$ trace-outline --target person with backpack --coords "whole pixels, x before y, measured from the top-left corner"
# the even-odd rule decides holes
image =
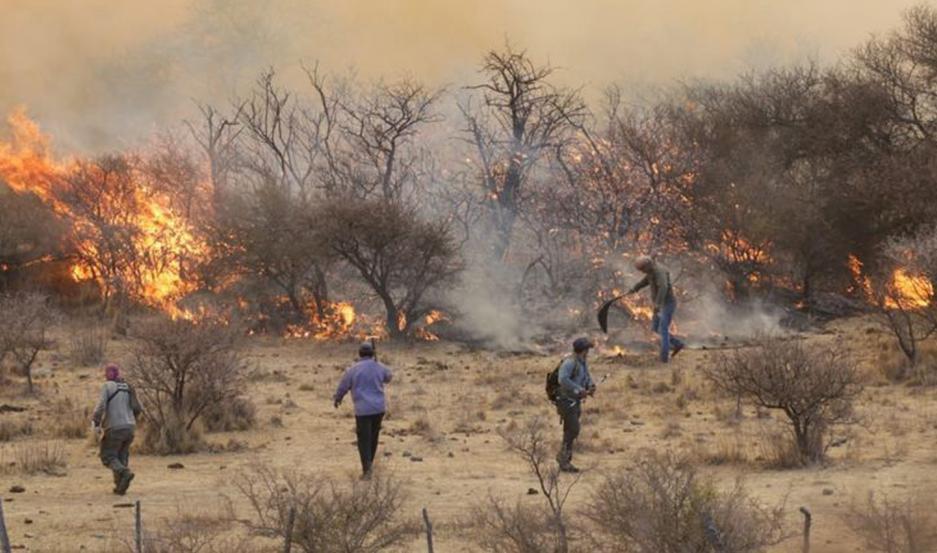
[[[669,270],[646,255],[641,255],[635,261],[635,268],[646,275],[628,291],[628,295],[633,294],[645,287],[649,287],[653,304],[652,331],[660,335],[660,359],[662,363],[667,363],[671,357],[676,356],[685,346],[683,341],[670,333],[670,327],[676,308],[676,299],[673,289]]]
[[[384,385],[392,380],[392,370],[377,361],[374,344],[369,341],[361,344],[359,348],[359,360],[345,371],[333,398],[334,407],[339,408],[345,395],[350,391],[353,399],[356,424],[357,445],[362,469],[362,480],[370,477],[378,445],[382,421],[386,408]]]
[[[573,355],[566,357],[552,374],[548,376],[547,393],[555,403],[563,425],[563,437],[561,449],[557,456],[557,461],[562,472],[576,473],[580,470],[572,464],[574,443],[580,432],[581,403],[584,398],[595,394],[596,388],[589,372],[587,361],[589,351],[594,345],[589,339],[582,337],[573,341]],[[555,381],[555,385],[551,387],[551,380]]]
[[[92,420],[95,434],[100,436],[100,457],[103,464],[112,470],[115,485],[113,492],[119,495],[125,494],[135,476],[129,467],[129,450],[134,438],[137,417],[143,412],[132,387],[120,377],[120,368],[115,364],[110,364],[105,367],[106,381],[102,387],[99,401],[92,415]]]

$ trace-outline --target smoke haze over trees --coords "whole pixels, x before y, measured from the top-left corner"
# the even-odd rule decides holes
[[[273,329],[301,325],[351,327],[356,317],[342,301],[368,301],[390,336],[417,331],[446,312],[472,320],[473,334],[522,336],[515,321],[534,320],[544,327],[585,323],[597,301],[623,285],[631,255],[653,250],[687,278],[706,279],[731,303],[765,299],[811,311],[831,292],[871,303],[877,280],[898,279],[901,261],[883,248],[931,225],[937,216],[936,151],[937,12],[924,6],[911,9],[894,32],[864,41],[834,60],[766,64],[717,80],[674,82],[636,103],[622,86],[598,91],[569,81],[580,69],[564,67],[506,40],[489,51],[476,50],[474,62],[453,84],[391,73],[367,77],[301,59],[303,44],[287,41],[299,23],[242,3],[221,9],[210,1],[183,6],[176,21],[143,43],[175,62],[154,64],[126,109],[142,118],[124,118],[117,100],[101,123],[112,146],[111,122],[131,127],[125,136],[149,135],[146,145],[62,163],[39,179],[0,159],[0,178],[26,198],[32,191],[51,204],[49,232],[68,232],[72,247],[60,253],[35,229],[0,221],[4,283],[13,283],[25,264],[45,260],[79,263],[81,277],[94,279],[111,307],[121,311],[129,300],[160,307],[198,293],[234,299]],[[174,78],[196,69],[205,71],[212,90]],[[185,109],[178,107],[157,80],[188,94]],[[151,106],[171,121],[150,130]],[[254,63],[270,66],[228,79],[215,71],[248,71]],[[933,304],[933,286],[916,292],[920,305]],[[0,145],[12,160],[24,148]],[[127,65],[144,59],[129,54]]]

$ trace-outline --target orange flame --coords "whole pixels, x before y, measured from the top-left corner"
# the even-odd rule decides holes
[[[899,308],[909,310],[928,307],[934,299],[934,287],[930,280],[921,275],[914,275],[902,268],[898,268],[893,272],[890,287],[892,296],[886,299],[886,307],[894,309]]]
[[[107,209],[132,211],[120,214],[123,222],[133,228],[132,251],[138,265],[117,269],[117,274],[127,285],[125,291],[135,300],[164,310],[175,316],[181,316],[181,311],[175,307],[175,301],[192,290],[193,284],[182,278],[182,260],[187,257],[206,254],[206,246],[194,234],[185,220],[175,214],[166,201],[143,183],[135,181],[132,197],[120,203],[117,199],[105,197],[103,203],[111,202]],[[96,268],[104,255],[91,237],[96,233],[94,224],[85,216],[74,211],[62,197],[67,176],[79,166],[78,159],[56,161],[51,154],[49,138],[40,131],[39,126],[20,109],[10,114],[7,119],[12,138],[8,142],[0,141],[0,177],[16,192],[34,194],[71,224],[78,259],[69,270],[74,281],[97,280],[102,289],[108,289],[103,275]]]

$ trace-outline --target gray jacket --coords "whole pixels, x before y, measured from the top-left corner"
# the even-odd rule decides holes
[[[122,381],[108,381],[103,385],[100,398],[92,417],[95,426],[103,426],[104,431],[131,428],[136,426],[136,417],[142,410],[136,398],[129,385]]]
[[[651,296],[655,309],[660,311],[667,304],[675,301],[669,270],[661,264],[655,262],[650,272],[629,290],[629,293],[634,293],[645,287],[650,286]]]
[[[572,355],[563,360],[558,372],[559,392],[559,397],[566,400],[579,401],[582,391],[589,389],[594,384],[589,373],[587,363],[581,359],[576,355]]]

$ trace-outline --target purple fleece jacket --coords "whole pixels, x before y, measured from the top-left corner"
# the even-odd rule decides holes
[[[356,416],[366,416],[384,413],[386,409],[384,391],[384,384],[390,382],[392,378],[392,373],[390,369],[372,358],[363,358],[347,369],[336,391],[334,401],[341,401],[346,394],[351,390]]]

